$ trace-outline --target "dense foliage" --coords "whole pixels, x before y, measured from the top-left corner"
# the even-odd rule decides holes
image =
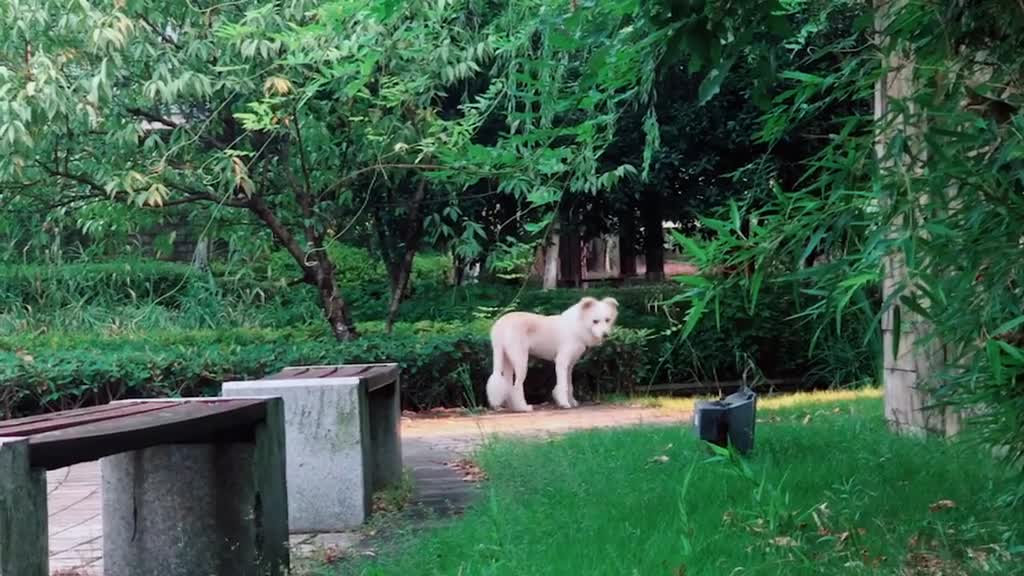
[[[120,263],[49,269],[10,267],[0,271],[11,296],[32,305],[5,305],[0,325],[10,336],[0,337],[0,373],[4,414],[25,413],[100,402],[113,397],[217,393],[220,382],[241,377],[259,377],[290,364],[395,361],[403,365],[403,401],[408,408],[479,405],[491,362],[487,334],[493,314],[510,307],[555,314],[575,302],[582,292],[572,290],[544,291],[516,286],[473,285],[455,289],[436,284],[426,273],[414,285],[414,294],[403,303],[402,318],[391,335],[385,335],[381,321],[388,303],[384,292],[367,283],[346,285],[366,330],[364,337],[340,347],[319,328],[317,303],[304,292],[217,272],[199,277],[186,265]],[[872,377],[873,355],[863,333],[846,332],[855,345],[838,338],[824,339],[814,355],[808,354],[810,333],[790,317],[801,309],[794,290],[786,286],[765,295],[767,302],[752,315],[742,292],[722,303],[717,320],[710,316],[686,339],[680,339],[673,322],[686,316],[686,303],[669,303],[680,292],[677,285],[663,284],[603,290],[619,299],[621,329],[611,343],[588,354],[575,373],[578,393],[584,398],[643,391],[647,386],[667,383],[729,381],[740,377],[805,378],[806,385],[849,384]],[[552,385],[552,367],[537,363],[527,383],[533,400],[545,401]],[[824,358],[842,356],[848,363],[842,372],[829,372]],[[152,298],[147,287],[184,285]],[[92,303],[74,298],[80,289],[91,295]]]
[[[861,28],[818,48],[812,58],[834,63],[815,74],[789,74],[790,88],[778,96],[761,132],[764,139],[775,142],[787,129],[818,109],[843,101],[868,102],[877,86],[889,93],[884,109],[835,118],[821,149],[800,182],[777,187],[765,203],[738,204],[731,213],[705,222],[716,233],[709,243],[686,241],[690,254],[708,266],[750,267],[754,273],[696,287],[691,295],[698,309],[708,309],[718,290],[744,285],[753,295],[775,280],[803,282],[806,292],[823,298],[804,313],[820,326],[836,323],[849,309],[862,309],[864,320],[875,325],[886,312],[898,337],[886,343],[892,354],[937,354],[941,365],[922,382],[937,403],[958,406],[977,416],[972,423],[991,444],[1008,446],[1011,460],[1024,459],[1024,355],[1020,221],[1024,218],[1022,156],[1024,148],[1021,47],[1024,24],[1019,5],[1011,2],[941,4],[910,1],[888,4],[878,15],[862,6]],[[885,288],[883,306],[876,314],[864,306],[881,285]],[[879,44],[863,42],[864,33],[877,20],[881,29]],[[820,255],[817,265],[807,267],[808,254]]]

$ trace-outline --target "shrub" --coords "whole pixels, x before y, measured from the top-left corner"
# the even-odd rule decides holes
[[[291,364],[395,361],[401,364],[403,404],[412,409],[484,403],[484,385],[491,368],[487,313],[460,298],[472,291],[474,302],[504,300],[508,292],[481,287],[451,296],[448,320],[426,319],[398,324],[393,335],[383,335],[381,322],[363,322],[364,338],[342,345],[328,338],[319,321],[287,328],[240,328],[212,330],[161,330],[117,336],[59,334],[25,335],[0,338],[0,409],[5,415],[22,414],[106,401],[110,398],[214,394],[222,381],[240,378],[257,378]],[[607,394],[627,394],[654,383],[737,379],[751,363],[769,377],[810,377],[814,367],[808,351],[812,333],[790,318],[800,306],[791,289],[766,289],[755,315],[749,314],[741,298],[724,302],[716,317],[710,313],[686,340],[680,340],[665,317],[681,318],[685,310],[679,306],[657,307],[673,288],[665,286],[607,291],[620,299],[622,327],[609,343],[588,353],[574,371],[575,390],[580,398],[595,398]],[[579,299],[578,291],[522,292],[519,307],[542,312],[557,312]],[[553,369],[547,364],[536,364],[527,378],[527,394],[534,402],[547,396],[553,383]],[[442,315],[445,307],[420,303],[422,316]],[[849,343],[861,343],[864,334],[842,334]],[[815,372],[813,379],[828,380]]]
[[[54,266],[38,265],[0,265],[0,306],[6,307],[20,305],[36,308],[55,308],[78,304],[84,300],[95,300],[105,304],[120,304],[147,300],[151,301],[179,290],[194,272],[190,267],[182,264],[139,260]]]

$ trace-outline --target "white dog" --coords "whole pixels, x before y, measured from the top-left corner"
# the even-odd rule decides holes
[[[516,411],[529,411],[534,408],[525,401],[524,386],[530,356],[555,363],[556,377],[553,399],[559,407],[566,408],[579,406],[573,394],[572,375],[573,367],[587,349],[601,344],[610,333],[618,316],[618,302],[610,297],[599,300],[592,297],[585,297],[560,315],[546,316],[523,312],[512,312],[498,318],[490,332],[493,351],[493,371],[487,382],[487,395],[491,409],[497,409],[508,401],[509,407]]]

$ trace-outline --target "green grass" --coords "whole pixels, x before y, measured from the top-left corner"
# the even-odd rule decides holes
[[[1014,488],[1014,479],[1002,473],[983,452],[965,445],[893,436],[885,429],[877,389],[858,393],[806,395],[766,402],[759,412],[756,454],[744,463],[714,457],[684,426],[584,432],[545,442],[496,441],[483,448],[478,458],[490,478],[483,496],[462,518],[432,532],[403,535],[375,558],[326,569],[324,574],[407,575],[710,575],[891,574],[895,575],[1014,574],[1021,559],[1006,537],[1016,516],[996,504],[998,496]]]

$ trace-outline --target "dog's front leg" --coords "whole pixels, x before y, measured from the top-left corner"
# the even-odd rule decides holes
[[[570,406],[575,408],[579,406],[579,401],[575,398],[573,379],[573,372],[575,364],[575,361],[569,364],[567,372],[567,379],[568,399]]]
[[[569,408],[573,406],[570,401],[571,395],[571,373],[573,361],[570,355],[566,354],[560,354],[555,360],[556,384],[552,393],[553,399],[556,405],[562,408]]]

